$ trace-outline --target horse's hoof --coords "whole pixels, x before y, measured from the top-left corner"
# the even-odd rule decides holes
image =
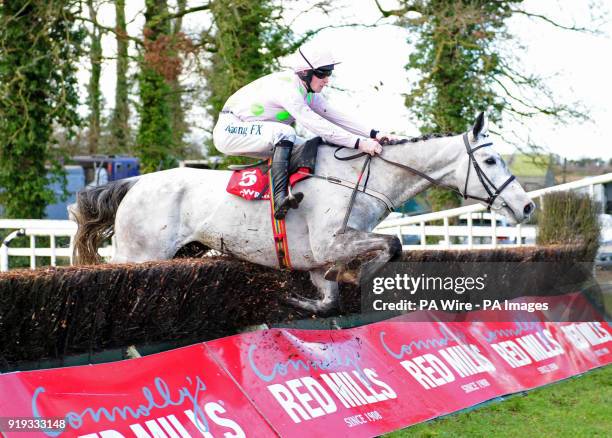
[[[324,277],[325,280],[330,281],[337,282],[340,275],[340,271],[338,265],[334,265],[331,267],[325,272]]]
[[[315,314],[321,316],[326,316],[331,314],[337,307],[337,303],[333,302],[323,302],[320,300],[316,300],[302,297],[298,298],[294,297],[287,297],[286,300],[289,304],[299,309],[314,313]]]
[[[342,272],[341,272],[339,276],[337,281],[341,283],[347,283],[357,285],[359,285],[359,277],[356,271],[354,270],[346,270]]]

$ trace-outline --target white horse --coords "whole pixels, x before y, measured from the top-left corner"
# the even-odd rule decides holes
[[[298,184],[305,197],[299,208],[288,213],[286,221],[290,258],[294,269],[308,271],[321,299],[289,298],[294,305],[316,312],[330,311],[338,302],[338,281],[357,282],[364,271],[364,265],[354,273],[346,268],[351,261],[369,259],[368,266],[388,261],[401,254],[401,244],[395,236],[377,234],[370,232],[388,213],[387,204],[399,205],[436,183],[454,187],[463,194],[478,199],[513,223],[522,222],[530,216],[535,206],[509,171],[501,157],[490,147],[485,114],[480,114],[472,130],[463,135],[425,139],[385,147],[382,155],[371,160],[367,193],[357,192],[346,231],[340,232],[353,190],[321,178],[310,178]],[[225,191],[231,172],[227,171],[175,168],[115,182],[79,193],[76,204],[71,207],[71,216],[79,224],[75,239],[75,258],[78,263],[97,263],[100,259],[96,251],[104,239],[115,233],[117,247],[111,262],[118,263],[171,259],[181,247],[192,242],[200,242],[208,247],[250,262],[278,269],[268,201],[246,201]],[[334,147],[320,146],[317,159],[315,174],[355,183],[367,157],[339,162],[334,156]],[[416,169],[429,176],[430,181],[408,169]],[[343,155],[355,154],[347,150]]]

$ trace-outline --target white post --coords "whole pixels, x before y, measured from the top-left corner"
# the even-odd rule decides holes
[[[426,246],[426,241],[425,226],[425,222],[423,221],[421,222],[420,223],[420,228],[421,242],[421,246]]]
[[[443,221],[444,223],[444,236],[446,243],[446,247],[450,247],[450,240],[449,225],[449,221],[448,217],[444,217]]]
[[[26,231],[22,228],[12,232],[6,236],[0,247],[0,272],[7,272],[9,269],[9,259],[8,246],[12,240],[16,237],[24,236]]]
[[[590,184],[589,187],[589,194],[591,198],[594,198],[595,193],[594,190],[594,184]]]
[[[35,270],[36,266],[36,257],[35,250],[36,244],[35,235],[31,235],[30,238],[30,251],[31,249],[30,256],[30,268]]]
[[[518,246],[522,246],[522,224],[518,224],[516,227],[517,232],[516,239]]]
[[[396,236],[399,238],[400,242],[403,242],[401,229],[401,225],[398,225],[397,230]]]
[[[491,211],[490,215],[491,219],[492,235],[492,244],[493,248],[497,248],[497,234],[496,219],[496,215],[494,211]]]
[[[8,272],[8,246],[3,242],[0,248],[0,272]]]
[[[70,254],[69,259],[69,263],[71,266],[75,263],[73,263],[73,258],[74,240],[74,235],[72,235],[70,236],[69,245]]]
[[[50,239],[51,259],[51,266],[56,266],[56,242],[55,235],[52,231],[50,234]]]
[[[468,247],[469,249],[473,249],[473,225],[472,212],[470,212],[469,211],[467,220],[468,232]]]

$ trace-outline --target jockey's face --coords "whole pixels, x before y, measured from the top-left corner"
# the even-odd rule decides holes
[[[327,76],[323,78],[320,78],[314,75],[313,76],[310,84],[312,89],[315,93],[317,93],[321,92],[324,87],[328,84],[330,78]]]

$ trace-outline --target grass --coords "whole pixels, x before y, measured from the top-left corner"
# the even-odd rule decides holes
[[[537,437],[612,437],[612,366],[607,366],[574,378],[533,390],[524,395],[516,395],[502,402],[495,402],[476,409],[420,424],[385,436],[389,438],[410,437],[428,438],[485,437],[518,437],[522,438]]]

